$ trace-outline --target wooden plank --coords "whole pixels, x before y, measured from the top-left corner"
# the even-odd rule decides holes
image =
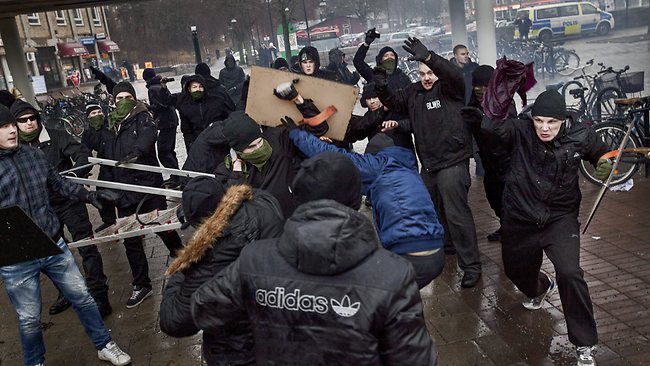
[[[302,120],[302,116],[293,102],[281,100],[273,94],[274,88],[281,83],[296,79],[300,80],[295,86],[303,98],[312,99],[321,112],[327,107],[331,105],[335,106],[338,111],[328,119],[329,130],[326,136],[336,140],[343,140],[348,124],[359,94],[359,89],[354,86],[294,73],[267,68],[253,66],[252,69],[246,109],[246,113],[258,123],[262,125],[275,127],[281,125],[280,119],[285,116],[289,116],[296,121]]]

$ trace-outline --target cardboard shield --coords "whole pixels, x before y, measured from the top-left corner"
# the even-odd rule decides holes
[[[275,127],[281,125],[280,119],[285,116],[289,116],[297,122],[303,120],[302,116],[293,102],[279,99],[273,93],[275,87],[282,83],[298,79],[300,81],[294,86],[304,99],[312,99],[321,112],[329,106],[335,106],[337,110],[328,120],[329,130],[326,136],[336,140],[344,140],[348,124],[358,97],[359,91],[358,87],[299,74],[261,67],[253,66],[252,69],[246,109],[246,113],[258,123],[262,125]]]
[[[12,206],[12,207],[0,209],[0,266],[6,266],[59,254],[63,252],[52,239],[40,229],[24,211],[20,207]]]

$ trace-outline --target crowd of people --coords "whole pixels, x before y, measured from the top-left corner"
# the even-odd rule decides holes
[[[364,61],[372,43],[380,36],[373,27],[352,60],[355,70],[351,72],[340,49],[329,51],[330,65],[322,68],[318,49],[303,47],[295,60],[267,59],[264,63],[276,69],[354,85],[365,79],[360,102],[367,110],[363,116],[351,115],[343,141],[328,138],[330,112],[316,107],[317,95],[301,96],[292,80],[273,88],[279,103],[292,103],[304,118],[299,122],[285,116],[280,128],[261,126],[246,113],[248,79],[230,54],[216,79],[207,64],[197,64],[194,75],[183,77],[181,93],[170,93],[165,79],[150,69],[144,69],[149,105],[140,102],[131,82],[115,82],[95,69],[94,74],[114,97],[115,107],[108,115],[96,104],[86,106],[89,127],[79,142],[60,131],[44,127],[38,109],[25,101],[2,97],[0,116],[0,208],[18,206],[63,250],[63,254],[0,267],[0,274],[18,317],[25,366],[43,365],[45,354],[40,317],[39,273],[44,271],[60,292],[49,312],[54,315],[72,305],[98,352],[99,359],[125,366],[132,360],[109,336],[102,319],[112,313],[101,255],[95,245],[80,247],[85,280],[64,240],[63,227],[67,227],[74,241],[93,235],[86,202],[98,208],[102,222],[95,232],[114,224],[117,218],[167,208],[165,197],[103,188],[89,192],[58,174],[76,166],[75,175],[87,176],[89,155],[118,161],[115,167],[101,166],[98,179],[152,187],[179,187],[183,189],[179,219],[197,230],[186,244],[175,231],[158,233],[172,258],[160,308],[160,328],[172,337],[187,337],[203,330],[203,355],[208,365],[307,364],[437,365],[437,351],[425,324],[419,291],[442,274],[446,255],[457,255],[462,288],[472,288],[481,281],[481,261],[468,193],[470,188],[470,157],[483,167],[485,194],[501,225],[488,239],[501,242],[505,274],[524,293],[523,307],[536,311],[557,288],[565,314],[569,339],[576,347],[578,365],[595,365],[592,351],[598,340],[591,301],[579,262],[579,210],[578,163],[581,158],[595,164],[599,178],[606,179],[612,168],[610,160],[601,158],[608,150],[589,127],[574,120],[558,91],[545,91],[518,114],[514,100],[515,92],[527,91],[534,83],[529,67],[515,61],[499,60],[496,68],[471,62],[467,46],[457,45],[450,61],[427,49],[417,38],[409,38],[403,47],[419,65],[420,81],[414,83],[397,67],[398,52],[387,46],[378,51],[374,69]],[[131,237],[123,242],[133,279],[133,292],[124,306],[133,309],[153,294],[142,237]],[[179,122],[188,156],[182,168],[215,175],[183,180],[128,168],[128,163],[179,168],[174,142]],[[544,252],[555,267],[556,279],[540,270]],[[352,151],[352,142],[369,139],[364,154]],[[359,211],[363,195],[372,211],[372,220]]]

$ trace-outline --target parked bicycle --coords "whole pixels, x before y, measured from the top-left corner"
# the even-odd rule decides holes
[[[602,140],[613,150],[619,149],[627,130],[627,126],[632,122],[632,129],[630,137],[626,144],[618,166],[612,178],[611,185],[616,185],[624,183],[635,175],[641,165],[645,165],[645,176],[648,177],[649,173],[648,168],[650,164],[650,97],[619,99],[615,103],[629,108],[623,118],[613,118],[594,127],[595,131]],[[599,185],[603,183],[595,178],[595,168],[589,163],[582,160],[580,166],[580,171],[589,182]],[[617,155],[612,150],[611,158]]]

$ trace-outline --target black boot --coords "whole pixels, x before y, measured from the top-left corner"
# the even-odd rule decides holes
[[[51,315],[55,315],[60,313],[64,311],[70,307],[71,305],[69,301],[63,296],[63,294],[59,292],[58,296],[56,300],[49,309],[49,314]]]

